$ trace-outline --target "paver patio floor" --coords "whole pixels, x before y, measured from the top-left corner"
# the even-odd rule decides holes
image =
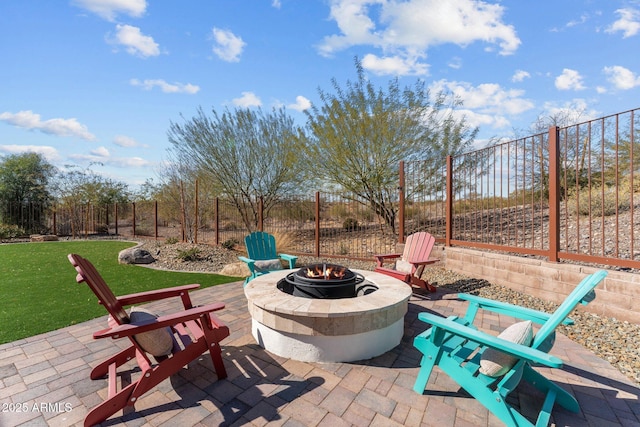
[[[417,292],[409,300],[409,311],[405,318],[405,336],[398,347],[374,359],[351,363],[304,363],[272,355],[256,344],[251,334],[251,323],[241,283],[233,283],[192,292],[193,304],[223,301],[227,307],[216,314],[230,327],[231,334],[222,344],[228,379],[217,381],[208,353],[173,377],[164,381],[138,401],[135,411],[120,412],[102,424],[108,426],[215,426],[219,425],[356,426],[499,426],[500,422],[436,368],[424,396],[412,391],[421,355],[412,345],[413,337],[429,326],[417,320],[417,312],[432,311],[445,315],[462,314],[466,306],[451,294],[422,295]],[[0,426],[81,426],[86,413],[106,396],[107,381],[89,379],[89,369],[127,343],[109,339],[94,340],[91,333],[106,326],[106,316],[84,323],[0,346]],[[575,415],[556,406],[551,417],[556,426],[640,426],[640,389],[610,364],[560,334],[551,353],[566,361],[563,369],[539,369],[571,392],[581,404],[581,412]],[[535,389],[520,387],[512,395],[527,414],[536,414],[543,398]],[[509,325],[512,319],[493,315],[482,318],[482,328],[499,330]],[[151,303],[149,307],[160,313],[169,313],[180,306],[178,299],[170,302]]]

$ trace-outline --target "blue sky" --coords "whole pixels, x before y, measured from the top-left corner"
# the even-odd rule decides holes
[[[340,84],[356,79],[354,57],[360,57],[368,77],[383,88],[392,77],[409,86],[422,78],[433,93],[444,89],[461,97],[465,107],[458,112],[480,128],[479,143],[491,137],[510,137],[516,129],[527,129],[536,117],[567,109],[582,110],[584,120],[640,107],[640,0],[485,1],[471,0],[201,0],[172,1],[114,0],[24,0],[0,2],[0,156],[27,151],[39,152],[61,169],[70,165],[85,168],[134,186],[152,177],[156,182],[169,145],[166,134],[171,122],[193,117],[198,107],[221,112],[225,107],[260,107],[266,110],[282,106],[303,125],[306,118],[302,111],[318,99],[318,88],[330,91],[332,77]]]

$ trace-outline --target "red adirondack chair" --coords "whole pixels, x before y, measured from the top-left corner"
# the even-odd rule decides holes
[[[403,281],[411,286],[416,286],[435,292],[437,289],[426,280],[422,279],[422,276],[425,266],[440,261],[429,257],[435,243],[435,239],[430,233],[424,232],[417,232],[407,237],[403,253],[375,255],[377,263],[377,265],[374,271],[385,274]],[[395,263],[392,267],[391,263],[384,265],[385,261],[389,261],[395,259]]]
[[[221,354],[220,341],[229,335],[229,329],[212,312],[224,308],[224,304],[219,302],[197,307],[193,306],[188,292],[200,286],[195,284],[163,289],[116,297],[91,262],[73,253],[67,257],[78,273],[76,279],[78,283],[86,282],[110,314],[107,328],[94,333],[93,337],[97,339],[110,337],[114,339],[129,338],[131,345],[98,365],[91,372],[90,379],[97,379],[108,375],[108,396],[105,401],[92,409],[87,415],[84,421],[86,427],[100,423],[127,406],[133,406],[142,395],[207,351],[209,351],[218,380],[227,377]],[[127,313],[122,307],[165,298],[180,297],[185,310],[177,313],[158,317],[141,309]],[[118,391],[117,378],[117,368],[131,360],[135,360],[140,369],[139,378],[135,381],[131,377],[131,383]],[[165,349],[159,348],[165,340]],[[153,364],[151,357],[156,360]]]

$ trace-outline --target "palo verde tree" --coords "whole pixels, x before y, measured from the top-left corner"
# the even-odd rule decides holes
[[[0,159],[0,223],[17,226],[27,233],[36,232],[42,232],[44,228],[44,210],[50,202],[51,198],[48,188],[49,181],[56,170],[41,154],[29,152],[20,154],[13,154]],[[30,213],[25,217],[24,212]]]
[[[395,222],[397,211],[398,166],[401,160],[426,160],[442,165],[447,155],[459,154],[469,147],[478,131],[467,124],[465,119],[455,116],[454,111],[461,103],[451,95],[440,93],[432,98],[423,81],[418,81],[412,86],[401,87],[397,78],[388,82],[387,88],[377,88],[366,76],[360,61],[356,59],[357,81],[347,81],[346,87],[341,87],[336,80],[332,79],[333,93],[319,89],[320,104],[311,107],[306,113],[312,137],[311,151],[316,171],[324,181],[345,191],[356,201],[367,206],[395,231]]]
[[[173,159],[194,172],[197,176],[206,176],[214,190],[219,194],[228,198],[240,212],[245,226],[250,232],[256,229],[259,216],[258,198],[262,198],[265,211],[269,210],[283,196],[297,193],[304,188],[309,158],[303,154],[307,151],[307,138],[304,132],[282,108],[265,112],[261,109],[238,108],[233,110],[226,109],[221,115],[213,109],[209,116],[200,108],[194,117],[181,123],[172,122],[167,136],[172,145],[170,152]]]

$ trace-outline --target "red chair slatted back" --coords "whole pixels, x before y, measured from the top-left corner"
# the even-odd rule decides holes
[[[119,324],[124,324],[130,322],[128,315],[116,297],[96,269],[92,263],[79,255],[75,254],[69,254],[68,259],[75,268],[78,273],[76,279],[78,283],[85,282],[91,289],[98,298],[101,304],[105,306],[107,310],[114,320]]]

